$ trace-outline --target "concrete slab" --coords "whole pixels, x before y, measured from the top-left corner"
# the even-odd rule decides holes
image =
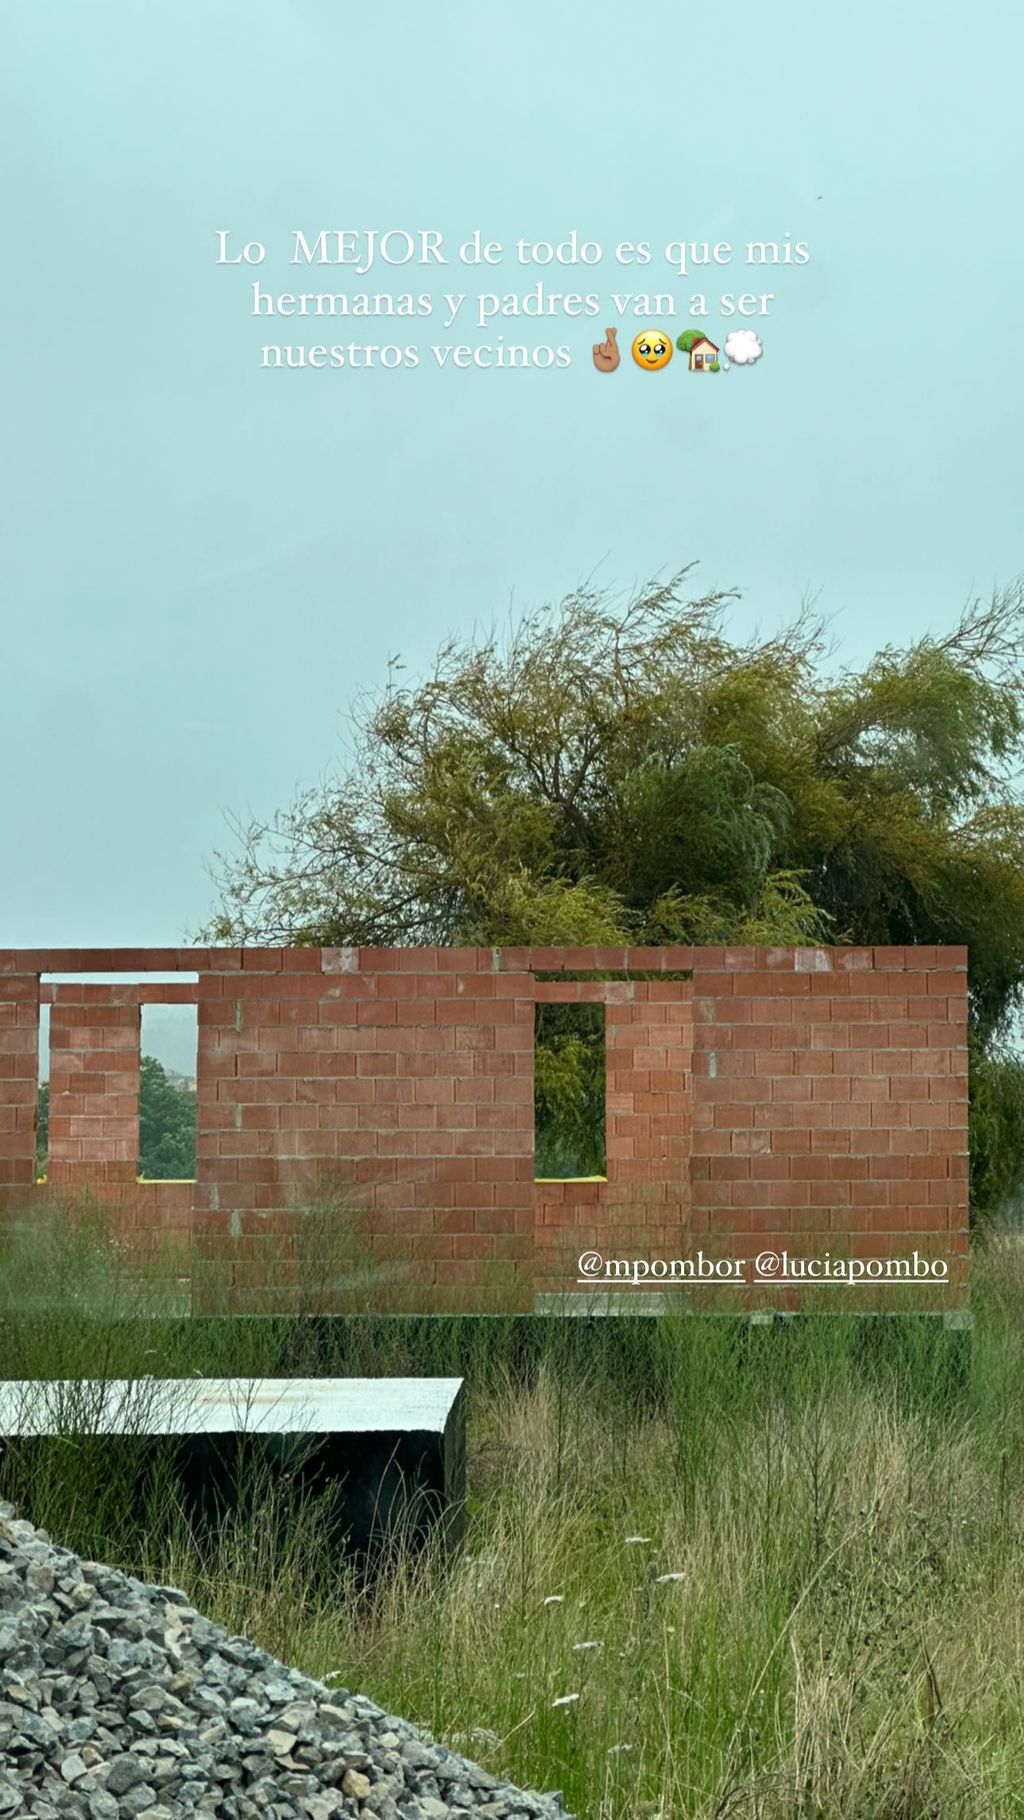
[[[385,1379],[204,1379],[164,1380],[142,1377],[131,1380],[0,1381],[0,1434],[7,1437],[85,1432],[96,1435],[136,1434],[167,1435],[238,1433],[347,1433],[418,1432],[443,1435],[462,1391],[462,1379],[391,1378]]]
[[[278,1479],[306,1496],[333,1495],[332,1531],[342,1552],[366,1560],[399,1532],[422,1542],[439,1527],[449,1545],[461,1537],[466,1495],[466,1461],[463,1380],[458,1378],[302,1379],[161,1379],[142,1377],[132,1380],[7,1381],[0,1383],[0,1442],[29,1455],[55,1436],[90,1436],[98,1446],[141,1445],[144,1453],[169,1445],[183,1503],[198,1532],[212,1538],[234,1505],[239,1481],[255,1457]]]

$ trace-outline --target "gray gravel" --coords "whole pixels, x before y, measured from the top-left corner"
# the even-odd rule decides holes
[[[377,1820],[565,1820],[559,1796],[515,1790],[364,1698],[327,1687],[280,1664],[260,1649],[201,1616],[178,1589],[149,1585],[104,1565],[79,1559],[0,1502],[0,1820],[179,1820],[198,1815],[234,1820],[332,1820],[345,1815]]]

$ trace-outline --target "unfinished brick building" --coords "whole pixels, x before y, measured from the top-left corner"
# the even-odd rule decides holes
[[[48,1201],[87,1188],[110,1204],[130,1235],[162,1233],[192,1245],[194,1307],[203,1305],[203,1264],[215,1262],[234,1308],[289,1307],[289,1269],[311,1205],[340,1194],[388,1291],[380,1306],[535,1308],[538,1297],[590,1296],[608,1280],[583,1281],[576,1261],[585,1250],[617,1259],[751,1258],[764,1251],[886,1259],[912,1251],[949,1261],[949,1282],[921,1305],[960,1306],[967,1296],[967,957],[964,948],[632,949],[274,949],[6,951],[0,954],[0,1195],[22,1223]],[[604,1005],[606,1052],[606,1172],[600,1180],[535,1180],[534,1059],[536,1006],[554,1000]],[[149,1002],[197,1005],[197,1180],[185,1183],[137,1181],[140,1007]],[[40,1003],[50,1003],[50,1129],[46,1182],[36,1183],[35,1137]],[[194,974],[174,984],[47,984],[43,975],[142,972]],[[759,1285],[754,1301],[779,1307],[799,1305],[798,1289]],[[842,1295],[843,1305],[879,1306],[880,1292],[869,1285]],[[750,1292],[729,1287],[728,1304],[750,1306]],[[708,1305],[700,1284],[691,1287],[691,1306]],[[343,1284],[323,1283],[326,1307]]]

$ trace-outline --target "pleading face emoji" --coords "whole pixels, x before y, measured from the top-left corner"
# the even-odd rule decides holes
[[[632,356],[637,365],[647,370],[658,370],[667,365],[672,356],[673,349],[670,336],[665,332],[655,329],[647,329],[637,334],[632,343]]]

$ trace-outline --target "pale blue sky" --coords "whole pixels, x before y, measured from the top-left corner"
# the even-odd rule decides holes
[[[2,564],[5,682],[0,732],[4,869],[0,945],[176,942],[212,908],[202,859],[227,839],[224,811],[268,815],[336,757],[345,704],[399,652],[415,672],[444,635],[563,594],[589,571],[621,588],[695,558],[704,583],[743,590],[736,626],[775,625],[813,592],[854,659],[879,642],[949,623],[965,599],[1022,571],[1019,336],[1022,14],[1016,3],[830,6],[787,0],[688,12],[605,4],[343,6],[334,0],[0,0]],[[573,345],[567,372],[260,372],[244,277],[213,264],[218,227],[272,248],[261,279],[277,291],[296,285],[284,254],[293,228],[435,226],[447,236],[641,238],[807,239],[813,259],[773,283],[731,267],[720,288],[778,291],[759,367],[696,380],[677,358],[664,374],[594,374],[591,321],[552,325],[549,339]],[[563,273],[560,289],[631,288],[609,265],[601,277]],[[365,288],[328,270],[307,288]],[[437,338],[416,325],[369,339]],[[277,339],[322,339],[295,321]]]

